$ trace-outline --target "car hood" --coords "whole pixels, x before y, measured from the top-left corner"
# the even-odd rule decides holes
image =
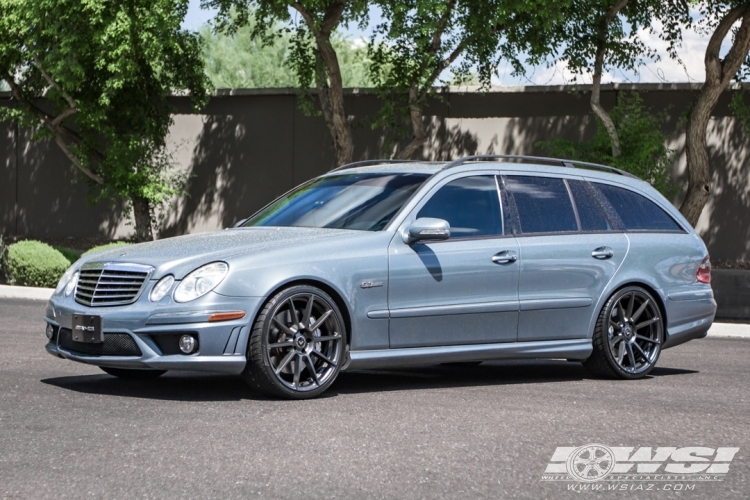
[[[234,257],[279,248],[286,248],[324,239],[346,238],[367,232],[349,230],[316,228],[280,227],[254,227],[250,228],[240,228],[182,236],[117,248],[88,256],[80,262],[123,262],[150,265],[157,269],[151,279],[157,279],[172,272],[178,280],[197,267],[218,260],[229,260]]]

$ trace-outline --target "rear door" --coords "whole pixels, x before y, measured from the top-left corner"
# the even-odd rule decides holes
[[[517,263],[518,245],[510,230],[506,230],[496,175],[464,175],[450,178],[434,188],[406,220],[401,230],[418,217],[433,217],[447,220],[452,228],[450,240],[406,244],[398,233],[389,247],[389,282],[390,342],[391,348],[506,342],[515,341],[517,334],[518,304],[517,297],[519,272]]]
[[[514,218],[520,250],[519,307],[518,341],[557,340],[587,338],[591,317],[597,313],[595,308],[602,293],[628,253],[628,238],[608,220],[589,187],[582,179],[567,179],[559,177],[520,174],[504,176],[504,185],[514,205]]]

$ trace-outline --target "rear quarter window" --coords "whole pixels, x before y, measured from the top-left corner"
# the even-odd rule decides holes
[[[682,229],[667,212],[645,197],[628,189],[600,183],[592,183],[607,200],[617,213],[622,221],[626,230],[682,231]]]

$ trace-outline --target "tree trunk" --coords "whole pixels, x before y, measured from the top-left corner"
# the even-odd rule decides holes
[[[340,166],[351,162],[353,155],[353,142],[350,125],[345,110],[342,77],[336,53],[330,42],[330,38],[317,40],[320,56],[325,64],[329,85],[327,97],[330,108],[330,122],[329,127],[332,133],[336,158],[336,166]]]
[[[409,102],[410,121],[412,125],[413,137],[409,144],[395,157],[399,159],[408,159],[420,149],[427,142],[427,137],[421,109],[419,103],[419,89],[417,83],[414,81],[410,87],[408,96]]]
[[[621,156],[621,146],[618,133],[612,119],[607,112],[601,105],[600,101],[601,83],[607,39],[608,27],[619,11],[623,9],[627,4],[629,0],[620,0],[611,6],[605,15],[597,35],[597,44],[593,78],[593,83],[590,103],[592,110],[602,121],[606,129],[611,141],[612,156],[617,157]]]
[[[696,225],[707,202],[711,191],[709,164],[707,145],[707,128],[711,114],[721,94],[735,76],[750,51],[750,2],[746,2],[730,11],[722,18],[708,43],[704,60],[706,71],[706,78],[698,98],[690,114],[686,134],[686,151],[688,178],[688,191],[680,211],[692,226]],[[719,56],[722,44],[733,24],[741,18],[742,22],[734,37],[733,45],[722,61]]]
[[[136,238],[135,238],[137,242],[153,241],[151,209],[149,201],[147,199],[136,196],[131,196],[131,199],[133,207],[133,213],[135,222]]]
[[[326,89],[325,95],[321,95],[321,102],[328,127],[332,134],[337,166],[352,162],[353,150],[353,143],[349,121],[345,111],[342,78],[337,55],[331,43],[331,35],[340,22],[347,4],[348,0],[334,0],[329,3],[322,20],[317,21],[300,1],[289,3],[291,7],[300,13],[310,31],[314,36],[318,53],[324,64],[325,72],[324,76],[319,73],[317,84],[318,90]],[[321,85],[321,77],[328,80],[326,85]]]

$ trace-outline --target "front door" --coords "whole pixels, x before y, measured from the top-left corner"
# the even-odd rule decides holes
[[[506,231],[495,175],[453,177],[436,187],[405,222],[405,226],[417,218],[432,217],[448,220],[451,227],[451,238],[445,241],[406,244],[398,233],[389,246],[389,286],[390,346],[394,348],[506,342],[515,341],[517,336],[518,304],[517,295],[519,272],[517,257],[519,250],[517,240]]]

